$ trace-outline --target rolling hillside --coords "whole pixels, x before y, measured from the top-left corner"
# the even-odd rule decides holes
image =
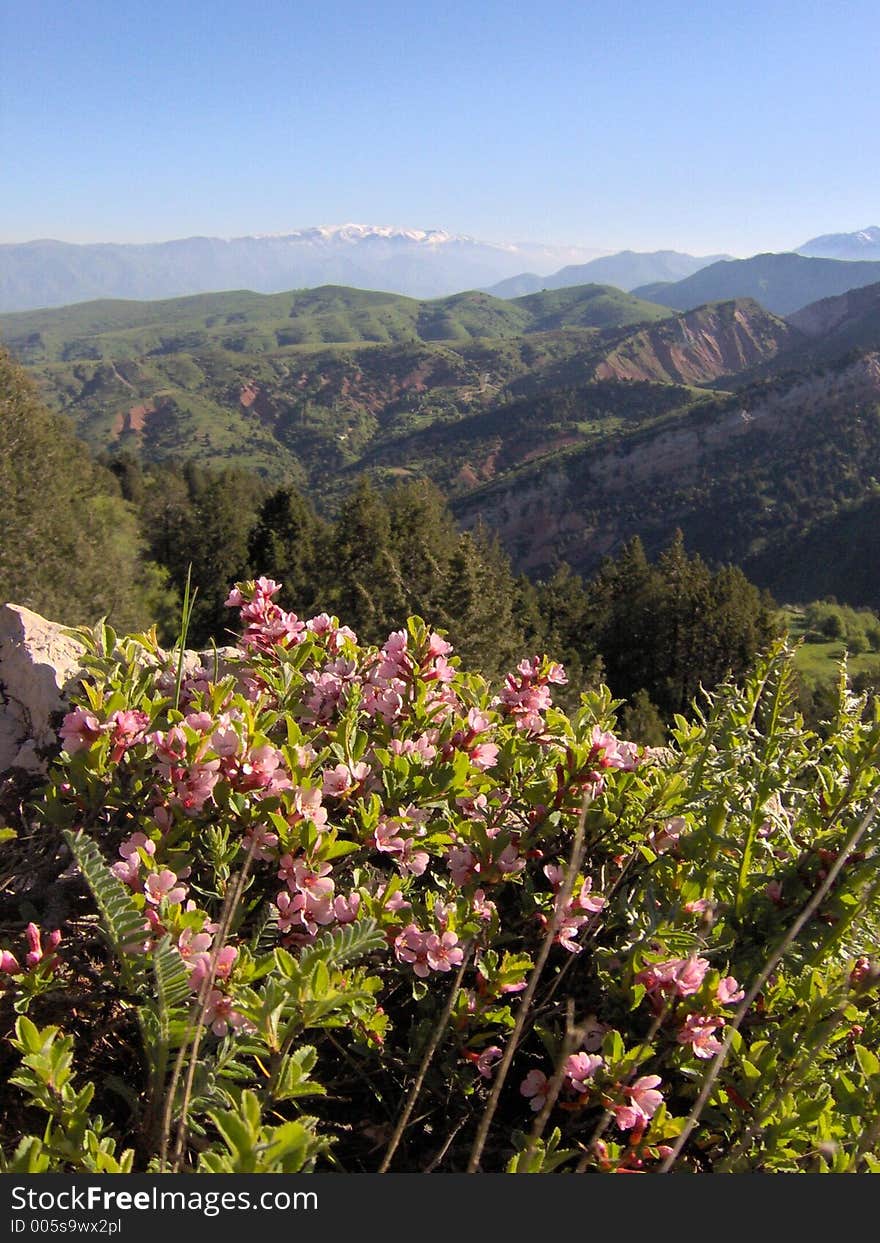
[[[235,465],[303,487],[329,513],[364,470],[381,479],[430,477],[453,500],[464,523],[484,521],[496,529],[520,569],[545,574],[562,557],[586,573],[635,532],[656,552],[680,525],[690,546],[712,561],[733,561],[788,598],[819,596],[849,578],[860,603],[874,603],[880,575],[847,565],[845,531],[869,523],[880,475],[880,339],[875,288],[813,306],[787,323],[749,298],[711,304],[676,315],[605,286],[585,286],[502,300],[475,291],[429,302],[336,287],[266,297],[250,293],[211,295],[159,304],[103,303],[2,317],[0,326],[19,357],[30,364],[53,408],[68,414],[94,450],[152,460],[189,458],[213,466]],[[841,551],[832,567],[821,559],[822,542]]]
[[[569,327],[602,328],[653,321],[670,315],[669,311],[607,286],[588,286],[508,301],[477,291],[459,293],[446,298],[420,301],[391,293],[332,286],[275,295],[239,291],[154,302],[98,301],[64,308],[0,315],[0,339],[27,364],[106,359],[117,360],[218,348],[232,354],[264,353],[292,346],[363,343],[388,344],[506,338]]]

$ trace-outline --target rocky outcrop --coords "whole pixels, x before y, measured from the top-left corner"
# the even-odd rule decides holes
[[[16,604],[0,605],[0,775],[14,769],[22,769],[36,773],[45,772],[48,758],[58,751],[58,728],[62,714],[68,710],[71,695],[84,674],[82,644],[65,632],[65,627]],[[213,672],[215,653],[203,652],[187,650],[184,655],[184,673],[186,677],[203,668]],[[235,648],[220,648],[217,652],[220,677],[231,672]]]
[[[0,773],[15,767],[38,771],[44,767],[46,753],[57,744],[56,724],[58,715],[65,707],[68,693],[80,675],[83,649],[77,641],[63,633],[62,627],[21,606],[7,603],[0,608]]]
[[[725,376],[736,374],[775,357],[800,339],[799,332],[748,298],[707,306],[641,330],[628,337],[600,362],[595,371],[595,379],[635,380],[698,385],[709,384]]]

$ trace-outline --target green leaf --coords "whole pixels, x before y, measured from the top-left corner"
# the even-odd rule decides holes
[[[880,1073],[880,1061],[874,1053],[862,1045],[856,1044],[854,1048],[855,1055],[861,1070],[865,1075],[869,1077]]]
[[[96,844],[81,831],[74,833],[65,829],[63,835],[91,891],[102,917],[104,930],[119,961],[126,983],[130,986],[136,983],[145,986],[148,979],[147,963],[138,950],[145,940],[145,920],[143,914],[134,903],[129,892],[108,867]]]

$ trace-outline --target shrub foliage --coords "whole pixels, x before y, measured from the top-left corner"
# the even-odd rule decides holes
[[[260,578],[230,593],[244,624],[239,646],[194,672],[150,633],[120,638],[105,625],[86,632],[90,673],[61,728],[62,750],[40,803],[46,833],[58,832],[89,895],[61,929],[30,926],[2,954],[3,999],[16,1060],[3,1145],[4,1170],[263,1172],[312,1170],[830,1172],[879,1170],[876,925],[880,720],[841,684],[835,719],[821,736],[808,731],[794,709],[790,653],[777,644],[740,683],[726,682],[687,719],[677,716],[669,747],[654,749],[620,740],[608,690],[586,692],[570,715],[553,706],[566,675],[546,654],[523,659],[496,687],[461,669],[445,638],[415,617],[376,648],[324,613],[304,622],[275,603],[277,583]]]

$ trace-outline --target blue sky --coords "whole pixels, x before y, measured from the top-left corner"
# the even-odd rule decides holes
[[[490,240],[566,242],[598,247],[748,253],[793,247],[813,235],[880,224],[880,60],[876,0],[695,2],[637,0],[525,3],[512,0],[423,3],[278,0],[0,0],[0,147],[5,187],[0,200],[0,242],[51,236],[72,241],[142,241],[201,234],[229,236],[348,221],[449,229]]]

